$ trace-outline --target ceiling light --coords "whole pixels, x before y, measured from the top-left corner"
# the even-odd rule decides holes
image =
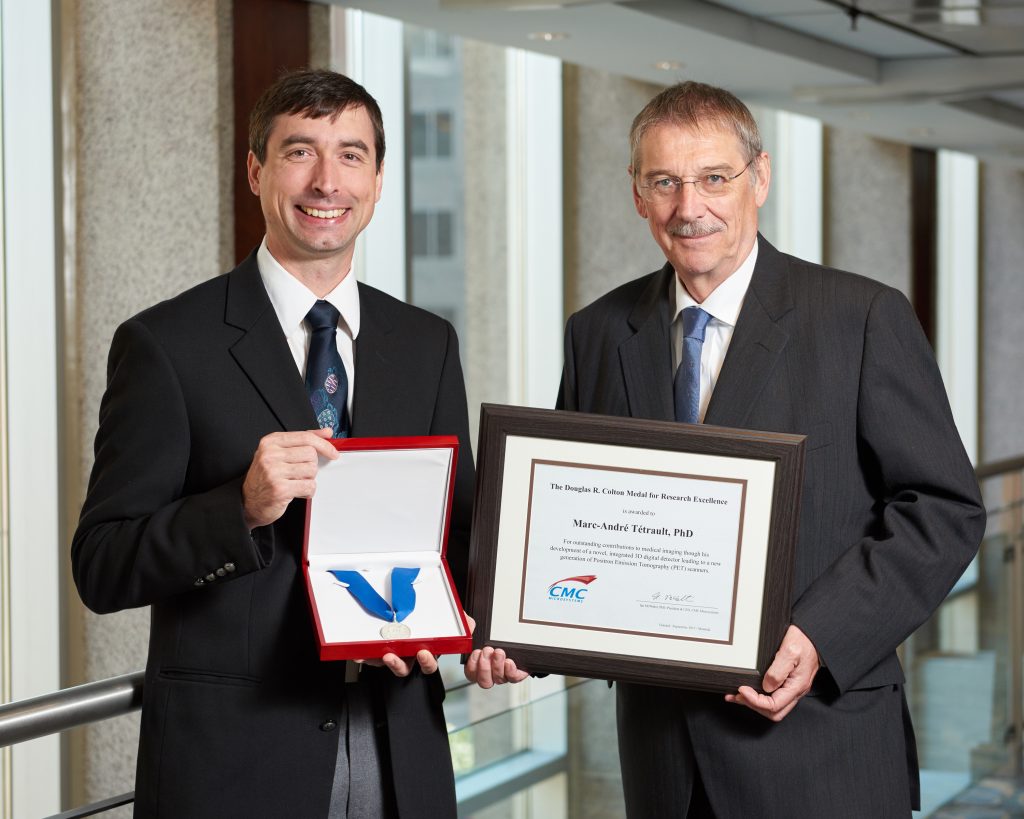
[[[678,71],[684,68],[685,64],[681,62],[673,60],[659,60],[653,64],[656,69],[664,71]]]
[[[529,40],[548,42],[558,41],[568,39],[569,35],[564,32],[533,32],[528,35]]]

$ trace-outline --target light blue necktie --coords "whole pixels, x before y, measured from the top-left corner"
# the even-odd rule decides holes
[[[680,422],[691,423],[698,423],[700,407],[700,385],[701,355],[707,325],[713,316],[698,307],[687,307],[682,312],[682,326],[683,330],[682,357],[675,376],[674,389],[675,419]]]

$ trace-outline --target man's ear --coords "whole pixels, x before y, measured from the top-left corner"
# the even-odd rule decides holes
[[[757,207],[761,208],[767,199],[769,191],[771,178],[771,163],[770,158],[767,152],[762,152],[755,161],[757,165],[757,181],[755,185],[755,199]]]
[[[647,203],[639,194],[636,177],[633,172],[633,166],[627,167],[627,172],[630,176],[631,180],[631,189],[635,208],[640,217],[646,220],[648,219],[648,214]]]
[[[262,168],[261,164],[258,160],[253,152],[249,151],[247,158],[247,175],[251,192],[257,196],[260,196],[259,176]]]

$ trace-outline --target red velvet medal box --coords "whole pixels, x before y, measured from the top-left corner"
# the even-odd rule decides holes
[[[435,654],[468,653],[473,648],[469,627],[446,560],[447,542],[459,440],[453,436],[332,439],[340,458],[320,461],[315,497],[307,500],[303,563],[308,598],[319,646],[320,660],[377,659],[390,652],[408,658],[423,648]],[[391,603],[390,574],[395,566],[420,569],[413,586],[416,596],[416,607],[401,621],[410,629],[408,638],[383,637],[380,630],[388,622],[366,611],[346,587],[329,572],[334,569],[359,571],[384,600]]]

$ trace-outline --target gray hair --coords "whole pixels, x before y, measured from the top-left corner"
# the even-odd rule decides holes
[[[629,133],[631,164],[635,177],[639,172],[639,145],[644,135],[652,128],[664,124],[671,124],[700,131],[710,126],[733,132],[739,140],[747,162],[751,162],[763,152],[762,141],[756,121],[747,106],[728,90],[692,81],[688,81],[668,87],[652,99],[634,119]],[[757,162],[751,164],[752,179],[757,177]]]

